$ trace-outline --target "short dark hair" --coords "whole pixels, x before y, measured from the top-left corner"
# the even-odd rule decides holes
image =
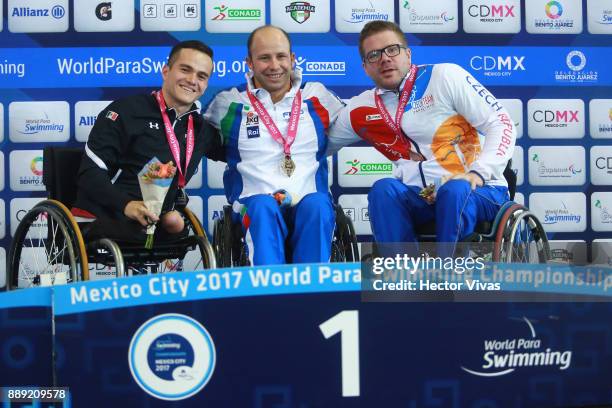
[[[177,44],[171,49],[168,59],[167,65],[170,66],[173,64],[179,52],[183,49],[192,49],[203,53],[209,56],[212,61],[213,57],[213,52],[211,48],[202,42],[198,40],[186,40],[188,41],[183,41]]]
[[[287,32],[283,29],[279,27],[272,25],[264,25],[257,28],[251,32],[248,38],[247,42],[247,46],[248,56],[251,57],[251,47],[256,33],[264,29],[271,28],[275,29],[281,32],[287,40],[289,44],[289,50],[291,53],[291,41],[289,36]]]
[[[404,34],[398,25],[393,22],[378,20],[367,22],[360,32],[359,43],[359,52],[362,59],[366,58],[365,57],[365,51],[363,48],[363,42],[369,37],[378,33],[386,31],[391,31],[397,34],[401,41],[403,46],[407,46],[407,41]]]

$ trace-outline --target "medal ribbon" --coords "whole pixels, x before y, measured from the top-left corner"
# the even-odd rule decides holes
[[[376,91],[375,94],[375,103],[387,127],[397,136],[405,139],[408,144],[408,148],[410,153],[410,141],[405,137],[401,127],[401,119],[405,111],[405,108],[409,100],[416,78],[416,74],[418,70],[417,66],[413,64],[410,69],[408,77],[406,80],[400,95],[394,121],[390,114],[387,110],[381,97]]]
[[[290,150],[291,146],[295,140],[300,116],[300,112],[302,101],[301,89],[297,92],[292,102],[291,111],[286,138],[284,138],[268,112],[261,102],[247,89],[247,95],[257,114],[261,117],[264,124],[275,141],[282,145],[285,156],[290,156]]]
[[[186,184],[186,180],[185,176],[187,172],[187,168],[192,156],[194,149],[194,131],[193,118],[191,114],[189,115],[188,120],[187,133],[186,137],[187,141],[186,150],[186,159],[183,173],[181,168],[180,153],[180,147],[172,125],[166,111],[167,107],[161,91],[156,91],[154,94],[159,106],[164,125],[166,137],[173,157],[176,163],[179,174],[178,183],[178,187],[182,189]]]

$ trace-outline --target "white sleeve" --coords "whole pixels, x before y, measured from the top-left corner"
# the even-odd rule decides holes
[[[233,89],[230,91],[223,91],[217,94],[210,103],[207,108],[204,114],[204,119],[210,123],[214,128],[221,129],[221,122],[226,115],[227,115],[231,105],[230,101],[230,97],[233,91]]]
[[[507,111],[495,97],[469,73],[459,66],[454,64],[441,64],[444,85],[450,95],[452,104],[456,111],[461,115],[484,136],[484,144],[478,157],[470,166],[469,171],[477,172],[485,181],[502,176],[505,166],[512,156],[516,140],[516,130],[514,124]]]
[[[329,117],[329,126],[334,123],[340,111],[346,104],[336,95],[322,84],[317,82],[314,82],[309,84],[314,87],[313,91],[314,95],[318,98],[322,106],[327,110]]]
[[[335,122],[331,126],[328,136],[328,144],[326,154],[331,155],[335,154],[342,147],[353,144],[361,140],[359,136],[355,133],[351,124],[350,115],[350,103],[342,108],[338,114]]]

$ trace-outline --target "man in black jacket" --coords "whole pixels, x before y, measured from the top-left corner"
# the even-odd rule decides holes
[[[185,185],[194,173],[203,155],[216,160],[223,160],[223,151],[218,131],[203,121],[197,101],[206,90],[213,66],[211,49],[200,41],[183,41],[171,49],[167,64],[162,69],[163,82],[162,89],[151,94],[130,96],[113,102],[100,113],[89,137],[78,176],[78,192],[76,202],[72,211],[75,216],[98,219],[86,229],[86,234],[123,239],[141,239],[144,227],[159,220],[162,232],[179,233],[184,229],[183,219],[174,207],[186,205]],[[173,161],[177,171],[165,199],[160,218],[146,208],[142,199],[137,175],[154,156],[164,163]]]

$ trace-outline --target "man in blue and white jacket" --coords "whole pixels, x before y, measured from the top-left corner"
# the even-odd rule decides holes
[[[327,130],[344,104],[320,83],[302,83],[301,71],[293,68],[295,59],[287,33],[278,27],[264,26],[255,30],[249,37],[247,63],[251,71],[246,74],[247,83],[243,86],[219,93],[210,104],[204,116],[215,127],[221,130],[227,155],[228,166],[224,175],[224,185],[227,198],[236,212],[240,213],[247,240],[251,262],[255,265],[313,262],[327,262],[330,257],[335,218],[328,186],[328,171],[325,153],[327,145]],[[287,239],[291,252],[290,260],[285,252],[285,243]]]

